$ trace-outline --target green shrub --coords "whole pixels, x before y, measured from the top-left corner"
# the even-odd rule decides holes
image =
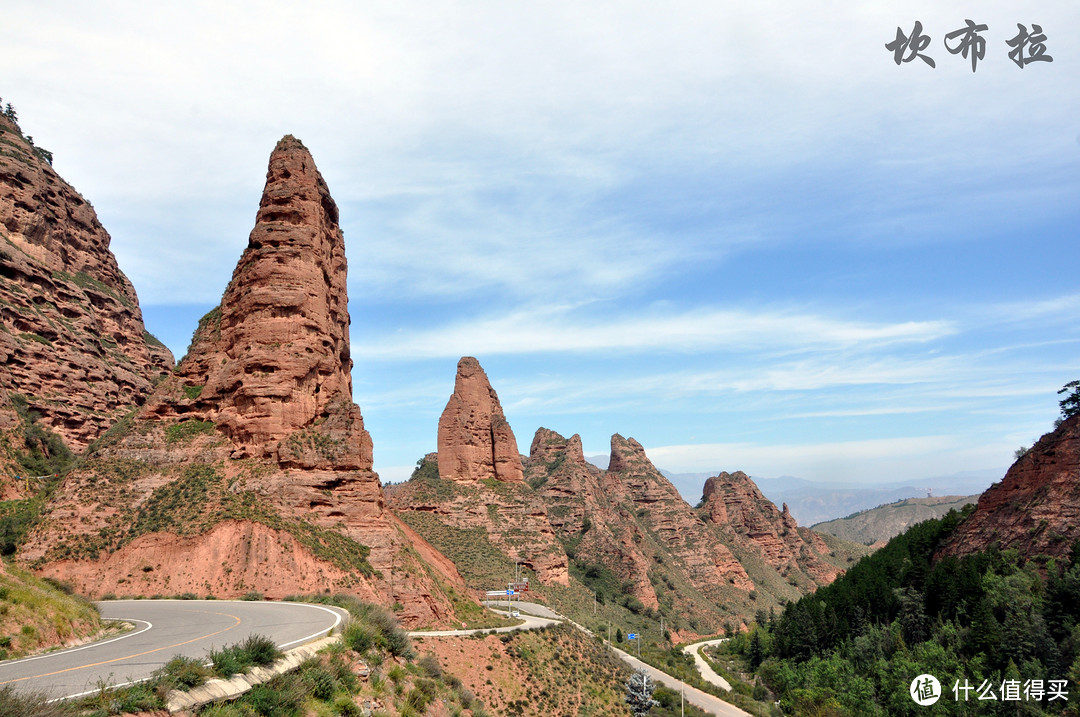
[[[165,436],[167,444],[172,444],[180,442],[187,442],[200,435],[213,433],[215,427],[213,423],[208,421],[192,420],[187,420],[168,426],[165,431]]]
[[[242,643],[210,652],[210,656],[214,674],[224,678],[228,678],[235,674],[239,674],[256,665],[265,666],[273,663],[282,654],[273,641],[269,638],[258,635],[250,635]]]
[[[189,689],[203,684],[211,675],[211,670],[198,659],[176,655],[153,674],[156,679],[168,689]]]
[[[255,686],[242,698],[241,703],[254,709],[255,713],[264,717],[299,717],[306,697],[304,686],[297,676],[289,674],[278,677],[264,684]]]
[[[359,717],[362,713],[358,705],[354,702],[352,698],[343,694],[334,702],[334,708],[341,717]]]
[[[363,654],[370,650],[375,644],[378,636],[376,630],[371,626],[358,620],[350,620],[343,632],[343,637],[345,645],[358,654]]]
[[[434,679],[440,679],[443,675],[443,670],[438,660],[435,655],[429,653],[421,657],[418,661],[418,665],[422,673],[428,677]]]
[[[9,685],[0,688],[0,715],[7,717],[65,717],[69,712],[59,703],[50,704],[47,697],[42,694],[34,693],[30,694],[16,693],[13,686]]]
[[[337,682],[332,672],[323,666],[316,660],[309,660],[300,667],[300,677],[309,693],[318,700],[329,701],[335,693],[338,687]]]

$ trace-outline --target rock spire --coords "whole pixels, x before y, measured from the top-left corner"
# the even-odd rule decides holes
[[[464,483],[474,483],[487,478],[509,483],[523,483],[523,469],[514,433],[505,417],[497,395],[479,362],[474,357],[462,357],[458,363],[454,390],[441,416],[438,427],[438,466],[441,479]]]
[[[351,367],[344,244],[337,207],[307,148],[289,134],[279,141],[270,158],[266,182],[253,230],[220,305],[200,322],[188,354],[176,370],[191,398],[181,409],[186,413],[198,413],[215,423],[236,445],[235,457],[272,457],[280,440],[333,414],[353,426],[360,419],[351,399]],[[370,467],[371,443],[361,424],[344,448],[354,467]],[[156,410],[165,415],[176,407],[159,405]],[[283,463],[295,460],[294,450],[282,456]],[[298,465],[309,465],[311,460],[301,458]]]

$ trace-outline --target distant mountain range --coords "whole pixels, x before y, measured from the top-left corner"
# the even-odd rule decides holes
[[[960,510],[966,505],[977,502],[978,495],[965,496],[941,496],[908,498],[874,508],[857,512],[848,516],[812,525],[813,530],[870,546],[881,545],[919,522],[944,516],[949,510]]]

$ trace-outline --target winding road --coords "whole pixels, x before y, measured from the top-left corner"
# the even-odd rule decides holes
[[[9,685],[20,691],[43,693],[53,699],[71,698],[96,691],[101,684],[121,686],[145,679],[176,654],[204,659],[210,650],[237,643],[254,633],[270,637],[284,650],[333,631],[349,615],[345,610],[330,606],[285,602],[256,602],[213,600],[117,600],[97,603],[103,618],[129,621],[136,629],[120,636],[70,649],[56,651],[33,657],[0,662],[0,688]]]
[[[11,685],[18,691],[43,693],[53,700],[71,698],[94,692],[102,685],[117,687],[144,680],[176,654],[204,659],[211,649],[238,643],[254,633],[271,637],[283,650],[322,636],[336,629],[349,615],[344,609],[307,603],[179,600],[119,600],[98,603],[103,618],[130,622],[136,629],[122,635],[86,645],[27,658],[0,662],[0,687]],[[747,713],[718,698],[691,687],[609,644],[615,654],[635,669],[643,669],[658,682],[683,693],[687,702],[715,715],[726,717],[745,717]],[[564,620],[591,635],[590,631],[541,605],[519,602],[523,624],[499,628],[495,632],[540,628]],[[696,651],[713,641],[686,646],[686,651],[695,656],[704,678],[730,690],[726,683],[703,663]],[[419,631],[410,633],[415,638],[461,636],[490,631],[482,630]]]
[[[751,717],[748,713],[721,699],[683,682],[625,652],[605,640],[605,644],[623,661],[636,670],[643,670],[656,682],[681,693],[687,702],[711,714],[721,717]],[[595,636],[590,630],[540,604],[524,602],[515,602],[515,606],[521,610],[521,618],[544,619],[553,622],[557,619],[565,621],[590,636]],[[684,650],[695,657],[695,661],[705,680],[730,691],[731,687],[726,680],[714,672],[697,652],[700,648],[722,642],[723,638],[685,646]],[[526,629],[524,625],[499,630]],[[547,616],[544,618],[532,618],[527,613]],[[466,634],[479,631],[457,631]],[[490,608],[494,603],[486,603]]]

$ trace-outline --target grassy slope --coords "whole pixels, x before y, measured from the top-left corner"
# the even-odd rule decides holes
[[[0,659],[19,657],[43,649],[92,635],[101,630],[102,626],[97,610],[89,602],[69,594],[53,584],[36,578],[26,571],[5,562],[0,567]]]
[[[846,517],[820,523],[812,526],[815,531],[865,545],[887,541],[918,522],[943,516],[951,509],[961,510],[963,506],[977,501],[979,496],[909,498],[855,513]]]

